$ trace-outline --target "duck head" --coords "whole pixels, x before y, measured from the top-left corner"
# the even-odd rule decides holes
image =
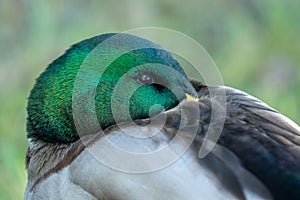
[[[74,104],[79,112],[82,107],[82,116],[80,115],[82,123],[91,121],[88,116],[95,115],[101,128],[105,128],[116,123],[114,115],[118,115],[118,122],[129,120],[148,118],[150,109],[152,114],[159,113],[163,109],[167,110],[174,107],[189,94],[193,96],[196,92],[179,64],[171,54],[155,43],[139,37],[127,34],[103,34],[80,42],[74,45],[61,56],[54,60],[38,78],[30,94],[27,109],[27,126],[28,138],[34,141],[40,140],[55,143],[70,143],[80,138],[75,126],[73,112]],[[83,134],[89,134],[98,132],[93,127],[86,126]],[[74,102],[74,93],[78,99]],[[158,104],[162,106],[153,106]]]

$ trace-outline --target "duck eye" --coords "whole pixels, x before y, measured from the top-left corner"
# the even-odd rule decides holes
[[[137,80],[138,80],[139,83],[143,85],[149,85],[153,83],[154,83],[153,79],[150,75],[146,74],[142,74],[144,75],[139,76]]]

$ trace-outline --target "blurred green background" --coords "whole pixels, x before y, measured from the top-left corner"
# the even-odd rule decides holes
[[[116,32],[144,26],[156,26],[174,29],[190,36],[204,46],[218,66],[226,85],[241,89],[263,100],[292,119],[299,124],[300,120],[300,15],[300,1],[258,0],[213,0],[209,1],[173,0],[163,0],[141,1],[137,0],[119,1],[104,0],[100,1],[84,0],[62,1],[0,0],[0,136],[0,199],[22,199],[26,182],[26,173],[24,163],[27,142],[25,129],[26,109],[27,98],[36,78],[52,60],[61,54],[72,44],[86,38],[107,32]]]

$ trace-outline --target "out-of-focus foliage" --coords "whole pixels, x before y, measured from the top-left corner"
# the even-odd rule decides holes
[[[2,0],[0,6],[0,126],[0,199],[22,199],[26,181],[26,175],[24,161],[27,144],[25,128],[26,110],[26,101],[35,79],[54,58],[63,53],[68,46],[83,39],[106,32],[116,32],[138,27],[151,26],[158,26],[174,29],[189,35],[203,45],[210,54],[218,66],[226,85],[238,88],[248,92],[260,98],[298,123],[300,123],[300,63],[300,1],[294,0],[281,1],[277,0],[214,0],[210,1],[178,0],[163,0],[141,1],[137,0],[119,1],[104,0],[100,1],[92,0],[51,1],[15,0],[8,1]]]

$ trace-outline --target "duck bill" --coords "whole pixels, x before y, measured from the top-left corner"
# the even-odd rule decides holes
[[[194,97],[187,93],[185,93],[186,98],[187,102],[198,102],[199,100],[199,98]]]

